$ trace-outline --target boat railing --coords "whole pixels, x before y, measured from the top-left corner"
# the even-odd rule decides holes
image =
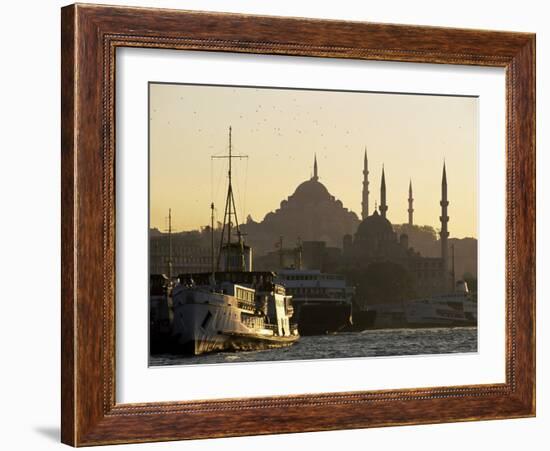
[[[278,325],[274,324],[266,323],[264,325],[265,329],[271,330],[273,331],[277,331],[278,329]]]
[[[255,310],[255,304],[247,301],[243,301],[239,300],[238,303],[238,307],[244,310],[249,310],[247,311],[254,312]]]

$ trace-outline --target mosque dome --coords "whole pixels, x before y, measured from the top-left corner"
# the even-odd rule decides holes
[[[342,202],[334,197],[323,183],[319,181],[317,162],[315,157],[313,176],[299,184],[291,195],[280,203],[280,208],[267,214],[261,222],[250,228],[243,226],[243,231],[248,234],[248,242],[257,250],[258,254],[266,253],[273,251],[273,243],[278,241],[282,235],[287,242],[293,242],[299,238],[302,241],[325,241],[327,246],[340,247],[344,235],[354,233],[359,222],[356,214],[344,207]]]
[[[294,193],[291,197],[293,200],[298,201],[306,200],[309,202],[316,202],[328,200],[332,200],[332,197],[326,187],[322,183],[321,184],[315,176],[309,180],[302,182],[296,189]]]
[[[356,235],[357,238],[363,240],[379,240],[390,239],[394,236],[393,227],[388,219],[382,216],[376,211],[374,213],[366,218],[359,224]]]

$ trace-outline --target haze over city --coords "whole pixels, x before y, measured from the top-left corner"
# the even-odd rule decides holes
[[[402,94],[181,85],[150,83],[150,226],[164,231],[168,209],[172,207],[172,226],[175,231],[197,229],[210,223],[210,202],[215,201],[218,221],[223,219],[227,179],[227,159],[210,159],[228,153],[228,127],[232,125],[233,153],[249,156],[233,163],[235,197],[240,221],[244,222],[249,214],[258,222],[268,213],[277,209],[282,201],[292,194],[298,185],[312,176],[314,155],[317,155],[319,180],[346,207],[361,217],[364,150],[368,151],[370,190],[370,211],[380,199],[380,175],[384,164],[387,190],[388,217],[393,224],[407,223],[407,203],[409,180],[413,184],[415,223],[439,228],[442,165],[445,160],[447,169],[450,233],[454,237],[477,237],[477,177],[478,107],[477,98]]]

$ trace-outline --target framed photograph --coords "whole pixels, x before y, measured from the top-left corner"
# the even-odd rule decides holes
[[[535,416],[535,38],[534,34],[76,4],[62,10],[62,442],[77,446],[524,417]]]

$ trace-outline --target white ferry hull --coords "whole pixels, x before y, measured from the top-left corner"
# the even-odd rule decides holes
[[[177,303],[174,312],[173,333],[176,339],[178,351],[187,354],[196,355],[213,352],[228,351],[259,350],[292,345],[299,337],[298,333],[292,334],[288,330],[284,336],[275,335],[272,329],[260,327],[253,328],[248,326],[241,321],[241,309],[227,301],[225,297],[220,296],[206,300],[211,294],[205,293],[204,297],[195,303]]]
[[[373,328],[379,329],[386,328],[413,328],[452,327],[471,327],[477,325],[477,304],[460,296],[447,296],[443,297],[429,298],[410,301],[403,304],[387,305],[374,305],[370,307],[374,314],[374,321]]]
[[[477,312],[467,315],[465,311],[466,303],[471,302],[459,297],[451,298],[438,298],[432,299],[422,302],[413,302],[408,304],[405,308],[406,319],[409,327],[452,327],[475,326],[477,323]]]

